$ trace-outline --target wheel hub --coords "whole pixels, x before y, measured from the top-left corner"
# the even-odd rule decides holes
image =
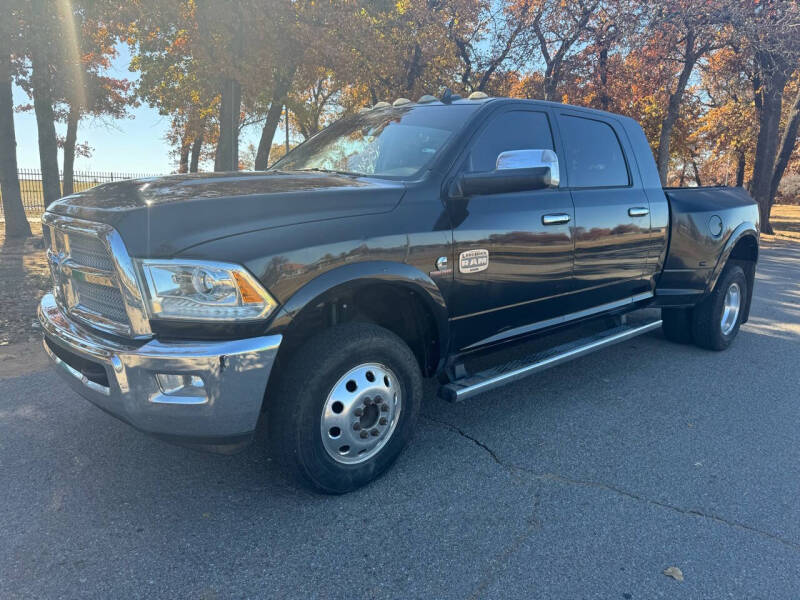
[[[348,464],[362,463],[376,455],[390,439],[396,427],[402,406],[401,390],[396,375],[385,366],[377,363],[365,363],[352,368],[339,379],[329,393],[323,408],[320,431],[324,447],[330,456],[338,462]]]
[[[738,283],[734,282],[728,288],[725,295],[721,319],[721,331],[723,335],[729,335],[734,329],[739,314],[741,303],[741,289]]]

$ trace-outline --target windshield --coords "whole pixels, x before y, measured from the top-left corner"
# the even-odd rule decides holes
[[[277,170],[309,170],[332,171],[358,175],[397,178],[412,178],[425,168],[475,110],[475,106],[464,105],[405,106],[374,110],[340,120],[293,150],[271,168]]]

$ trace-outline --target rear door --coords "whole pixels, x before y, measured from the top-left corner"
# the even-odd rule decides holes
[[[570,193],[566,189],[553,188],[519,192],[479,195],[447,201],[452,225],[455,249],[453,292],[448,304],[451,308],[454,341],[457,349],[500,340],[523,331],[525,325],[547,319],[563,313],[563,296],[571,290],[573,247],[571,227],[574,214]],[[537,149],[556,150],[549,114],[545,111],[513,107],[492,115],[472,140],[467,154],[461,160],[456,173],[494,171],[499,153],[510,150]],[[543,217],[559,215],[555,221]]]
[[[651,226],[649,202],[633,166],[632,151],[622,128],[616,120],[590,117],[586,113],[558,111],[558,124],[564,148],[563,157],[575,210],[574,232],[575,240],[573,311],[585,311],[611,303],[619,303],[649,295],[649,279],[645,277]]]

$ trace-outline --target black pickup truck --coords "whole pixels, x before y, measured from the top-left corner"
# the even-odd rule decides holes
[[[745,190],[728,188],[662,189],[647,140],[637,122],[614,114],[546,102],[488,98],[476,93],[468,99],[422,97],[416,104],[402,99],[342,119],[299,146],[266,172],[170,176],[105,184],[51,204],[42,221],[55,288],[42,299],[39,312],[46,352],[73,387],[101,408],[145,432],[179,442],[225,451],[247,443],[262,419],[276,456],[301,480],[324,492],[347,492],[372,480],[389,466],[411,437],[422,401],[422,377],[439,377],[441,397],[454,402],[661,326],[667,339],[717,350],[727,348],[748,316],[758,253],[759,214]],[[513,342],[554,335],[562,340],[525,357],[475,370],[469,361]],[[564,341],[564,333],[588,331]]]

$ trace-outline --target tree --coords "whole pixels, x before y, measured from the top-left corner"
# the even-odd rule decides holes
[[[77,145],[77,133],[80,120],[85,117],[120,119],[127,115],[127,107],[136,103],[129,80],[110,77],[107,73],[112,59],[117,56],[116,43],[125,32],[126,24],[122,21],[116,20],[116,16],[109,7],[100,2],[86,2],[84,6],[76,7],[71,13],[61,14],[62,26],[69,26],[74,33],[66,56],[63,72],[58,81],[62,89],[58,93],[66,107],[56,113],[60,120],[66,120],[67,126],[63,146],[63,195],[73,194],[74,159],[77,151],[88,156],[88,145]]]
[[[758,119],[758,131],[750,192],[759,205],[762,231],[769,233],[774,232],[770,223],[771,207],[785,167],[782,160],[776,161],[779,142],[784,90],[800,60],[800,8],[796,2],[781,0],[763,0],[757,3],[736,3],[733,9],[733,30],[744,42],[743,48],[752,58],[754,67],[752,81],[755,106]],[[794,146],[795,141],[790,134],[796,120],[790,119],[787,128],[784,145]]]
[[[721,172],[714,178],[720,183],[733,183],[738,186],[744,186],[748,163],[752,168],[753,152],[756,140],[756,119],[749,63],[741,52],[741,48],[737,41],[732,39],[729,45],[710,54],[702,69],[702,90],[707,99],[705,112],[700,116],[698,133],[710,153],[710,168]],[[735,164],[733,178],[729,173]]]
[[[12,64],[11,60],[12,44],[18,37],[9,25],[16,24],[11,17],[0,22],[0,192],[2,196],[3,212],[6,223],[5,232],[7,237],[27,237],[31,235],[30,225],[27,220],[22,202],[17,167],[12,88]]]
[[[293,123],[297,131],[306,139],[314,135],[333,120],[340,113],[333,105],[335,100],[340,94],[343,85],[334,79],[331,71],[323,69],[317,69],[313,76],[303,75],[302,79],[307,80],[311,79],[311,84],[303,89],[289,94],[286,101],[286,105],[290,111]]]
[[[559,101],[558,89],[562,82],[567,61],[571,58],[581,37],[588,33],[590,21],[600,6],[599,0],[563,0],[556,2],[545,0],[520,0],[517,12],[523,17],[531,16],[527,55],[529,61],[533,63],[538,52],[545,67],[542,84],[543,90],[543,99],[551,101]]]
[[[63,43],[58,14],[46,0],[29,0],[22,4],[21,14],[25,44],[25,52],[30,60],[30,79],[26,88],[33,98],[37,127],[39,152],[44,202],[46,207],[61,196],[58,162],[58,140],[56,134],[53,92],[54,81],[61,55],[59,49]]]
[[[722,3],[713,1],[700,3],[693,0],[670,0],[657,4],[650,22],[647,27],[650,37],[647,43],[657,48],[655,55],[665,68],[675,65],[678,70],[670,74],[676,83],[668,82],[666,107],[661,125],[656,154],[656,163],[662,183],[666,184],[670,158],[670,146],[673,129],[680,113],[683,97],[693,71],[699,60],[716,47],[720,46],[720,33],[722,24],[726,18]]]

